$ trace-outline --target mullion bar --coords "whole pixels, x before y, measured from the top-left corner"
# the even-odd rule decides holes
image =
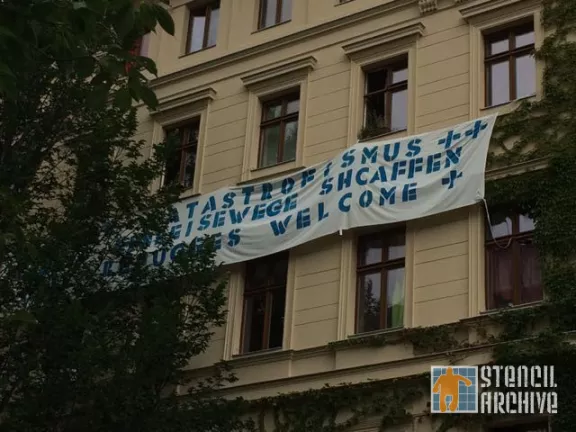
[[[208,39],[210,30],[211,14],[211,7],[208,5],[205,10],[205,14],[206,18],[205,21],[205,25],[203,39],[203,44],[202,48],[204,49],[208,47]]]
[[[269,337],[271,321],[272,294],[269,290],[266,294],[265,300],[264,321],[264,326],[262,338],[262,349],[269,349]]]
[[[280,23],[282,19],[281,15],[282,11],[282,0],[277,0],[275,24],[279,24]]]

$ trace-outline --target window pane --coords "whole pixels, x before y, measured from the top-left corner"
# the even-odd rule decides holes
[[[288,258],[288,254],[282,254],[273,257],[272,264],[267,267],[271,274],[269,286],[276,286],[286,284],[287,278]]]
[[[392,260],[406,257],[405,256],[405,236],[402,234],[394,234],[396,235],[391,235],[386,238],[387,251],[387,255],[386,260]]]
[[[392,83],[394,84],[399,83],[405,81],[407,81],[408,78],[407,73],[408,72],[407,68],[406,68],[398,70],[392,72]]]
[[[199,132],[198,125],[194,125],[186,128],[184,132],[186,138],[186,142],[182,143],[183,146],[192,144],[196,144],[198,141],[198,136]]]
[[[383,258],[382,242],[379,238],[373,239],[362,238],[361,241],[361,252],[359,265],[363,266],[382,262]]]
[[[372,93],[372,92],[384,89],[386,86],[386,69],[376,71],[367,73],[367,93]]]
[[[487,231],[486,236],[487,238],[492,239],[512,235],[512,220],[510,217],[506,217],[501,221],[498,215],[493,215],[492,223],[492,227],[487,227]]]
[[[541,279],[541,275],[538,252],[536,248],[530,239],[520,241],[520,252],[521,277],[520,298],[521,303],[535,302],[536,301],[542,300],[543,296]]]
[[[509,46],[509,40],[507,36],[505,39],[502,39],[494,41],[489,42],[488,47],[488,55],[493,55],[508,51],[509,51],[510,47]]]
[[[282,347],[283,331],[284,327],[285,301],[286,292],[285,288],[280,290],[275,290],[272,295],[272,306],[270,322],[269,344],[268,348],[275,348]]]
[[[263,111],[263,118],[264,120],[268,120],[276,118],[280,116],[281,115],[282,105],[280,102],[273,102],[275,103],[270,103],[265,105]]]
[[[164,185],[174,184],[179,181],[180,168],[181,162],[181,149],[174,149],[171,153],[167,160],[166,169],[164,180]]]
[[[283,158],[282,162],[285,162],[295,160],[296,154],[296,149],[298,126],[298,120],[292,121],[285,124],[284,146],[283,149]]]
[[[286,114],[291,114],[299,112],[299,99],[295,99],[288,102],[287,103],[286,110]]]
[[[387,273],[387,317],[386,328],[394,328],[403,326],[404,300],[404,268],[400,268],[396,269],[390,270]]]
[[[535,58],[531,55],[527,55],[516,58],[516,83],[517,93],[516,97],[519,98],[531,96],[535,94],[536,88]]]
[[[261,0],[262,4],[261,21],[260,25],[262,29],[263,28],[271,26],[276,24],[276,20],[277,2],[276,0]]]
[[[216,9],[212,9],[210,16],[207,45],[209,47],[215,46],[217,41],[217,34],[219,23],[219,8],[214,8]]]
[[[359,301],[357,322],[358,326],[358,333],[366,332],[380,329],[380,301],[381,279],[381,274],[379,273],[360,275],[360,281],[358,301]]]
[[[516,35],[515,40],[515,44],[516,48],[522,47],[525,46],[532,45],[535,43],[534,34],[533,30],[531,30],[525,33]]]
[[[184,160],[183,169],[184,171],[183,176],[182,183],[184,187],[191,187],[193,184],[195,170],[196,160],[196,146],[192,146],[185,149],[183,153]]]
[[[503,61],[505,62],[496,63],[489,66],[490,82],[489,80],[490,85],[489,92],[490,97],[489,104],[492,105],[496,105],[508,102],[510,97],[509,82],[509,61]]]
[[[397,92],[392,93],[391,108],[391,130],[402,130],[407,128],[407,90],[402,90]]]
[[[514,292],[512,283],[513,279],[513,249],[510,247],[506,249],[502,249],[496,246],[492,246],[487,249],[487,276],[486,280],[488,297],[487,300],[489,309],[502,308],[514,303]]]
[[[246,276],[247,284],[246,289],[251,291],[264,288],[285,285],[286,283],[288,260],[288,254],[279,254],[252,261],[246,266]]]
[[[261,151],[261,161],[260,166],[263,167],[273,165],[278,163],[278,154],[280,138],[280,123],[275,125],[269,126],[262,130]]]
[[[366,126],[381,128],[387,127],[385,120],[385,94],[383,93],[373,95],[366,97],[366,118],[365,122]]]
[[[292,5],[292,0],[282,0],[281,18],[281,22],[287,21],[291,19]]]
[[[244,331],[243,336],[244,340],[243,347],[243,352],[250,352],[260,350],[263,348],[262,341],[264,330],[265,300],[265,295],[260,295],[256,296],[252,296],[245,299],[244,314]]]
[[[188,52],[194,52],[202,49],[203,47],[205,25],[206,17],[204,16],[191,15],[191,30],[190,28],[191,33],[189,36],[189,43]]]
[[[519,232],[521,233],[533,231],[535,228],[535,224],[533,220],[529,217],[524,215],[520,215],[519,218]]]

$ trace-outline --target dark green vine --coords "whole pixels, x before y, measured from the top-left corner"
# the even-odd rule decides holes
[[[540,255],[545,293],[545,302],[537,307],[507,310],[467,322],[426,328],[406,329],[334,342],[330,346],[334,351],[352,346],[381,346],[393,344],[411,344],[415,355],[451,351],[476,345],[493,345],[493,361],[498,364],[550,364],[555,365],[559,407],[551,423],[553,432],[572,432],[576,423],[576,383],[570,373],[576,364],[576,347],[567,338],[576,330],[576,44],[566,37],[576,31],[576,0],[543,0],[542,24],[547,33],[546,39],[535,55],[545,65],[542,97],[536,101],[523,101],[512,113],[499,117],[493,136],[493,143],[500,150],[489,155],[489,169],[522,164],[530,168],[531,162],[545,163],[545,168],[532,170],[487,183],[486,194],[488,203],[493,210],[517,211],[531,216],[536,222],[535,239]],[[411,416],[406,407],[429,392],[429,379],[428,375],[356,385],[346,385],[277,396],[252,402],[249,409],[273,413],[273,432],[301,432],[313,430],[327,432],[345,431],[365,418],[377,415],[381,418],[381,428],[407,421]],[[471,425],[491,421],[493,417],[482,415],[451,415],[440,417],[437,431],[444,432],[458,427],[468,431]],[[477,330],[478,340],[471,345],[468,339],[470,327]],[[265,431],[265,415],[260,415],[259,431]],[[368,136],[376,133],[371,129],[361,133]]]

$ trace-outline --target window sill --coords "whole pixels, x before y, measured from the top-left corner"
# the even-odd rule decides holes
[[[202,194],[198,192],[193,188],[190,188],[185,190],[181,193],[179,198],[182,200],[182,199],[186,199],[200,196]]]
[[[535,93],[534,95],[528,96],[499,104],[495,105],[485,106],[479,110],[484,113],[489,114],[498,110],[499,109],[504,109],[502,114],[507,114],[518,106],[521,102],[526,101],[532,102],[537,99]]]
[[[497,309],[492,309],[480,312],[480,315],[485,316],[494,315],[511,310],[515,310],[526,309],[538,306],[542,304],[544,300],[539,300],[541,301],[537,301],[523,304],[519,305],[514,305]]]
[[[291,22],[291,18],[290,20],[283,21],[270,26],[260,28],[252,32],[252,34],[256,34],[266,30],[278,27]]]
[[[346,4],[351,2],[354,0],[341,0],[336,2],[335,6],[338,6]]]
[[[204,52],[216,47],[216,43],[215,45],[209,46],[196,51],[191,52],[183,54],[178,57],[180,59],[186,57],[203,52]]]
[[[366,332],[360,333],[356,333],[347,337],[348,340],[357,339],[367,338],[373,336],[385,335],[397,333],[400,334],[400,332],[405,331],[404,327],[395,327],[397,328],[387,329],[382,329]]]
[[[358,140],[359,143],[363,143],[379,139],[393,136],[402,134],[403,136],[407,131],[406,127],[405,129],[396,130],[381,134],[371,137]]]
[[[295,173],[302,170],[307,167],[300,165],[296,165],[296,161],[283,162],[283,163],[270,166],[266,167],[258,168],[250,170],[250,179],[244,180],[237,183],[238,185],[249,184],[254,182],[273,179],[279,176],[283,176]]]
[[[258,360],[267,361],[272,358],[276,358],[282,354],[291,354],[291,350],[284,350],[281,348],[272,348],[263,350],[245,353],[237,354],[233,355],[231,359],[233,361],[243,362],[245,361],[249,362],[253,360]]]

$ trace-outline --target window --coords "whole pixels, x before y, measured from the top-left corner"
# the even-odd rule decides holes
[[[193,53],[216,45],[218,27],[219,23],[219,2],[213,2],[202,8],[194,9],[190,9],[186,50],[187,53]]]
[[[276,25],[290,20],[292,11],[292,0],[260,0],[259,29],[261,29]]]
[[[176,145],[168,158],[164,182],[166,184],[173,184],[178,183],[188,188],[193,186],[196,164],[196,159],[198,148],[199,120],[196,120],[190,123],[168,131],[167,136],[171,139],[176,139]]]
[[[512,426],[494,427],[489,429],[489,432],[548,432],[549,430],[548,422],[546,420],[536,423],[524,424]]]
[[[242,352],[246,353],[273,348],[281,348],[284,330],[284,322],[287,276],[289,253],[285,252],[249,262],[246,267],[243,322],[242,343]]]
[[[540,269],[537,249],[532,241],[532,235],[534,228],[534,222],[527,216],[515,214],[502,216],[495,215],[491,226],[486,227],[486,269],[487,305],[488,309],[494,309],[538,301],[543,298]]]
[[[375,70],[370,70],[366,71],[365,88],[365,127],[373,130],[372,136],[393,131],[405,130],[407,128],[408,76],[407,59],[400,61]]]
[[[299,94],[290,94],[278,99],[263,103],[262,110],[262,118],[260,126],[259,168],[267,167],[287,162],[294,161],[296,157],[296,149],[298,130]]]
[[[404,314],[405,258],[405,232],[383,232],[359,238],[358,245],[357,274],[357,298],[356,331],[358,333],[402,327]]]
[[[534,95],[536,91],[536,68],[534,54],[534,25],[530,23],[490,34],[485,36],[485,72],[486,106],[492,106],[502,104],[517,99]]]

